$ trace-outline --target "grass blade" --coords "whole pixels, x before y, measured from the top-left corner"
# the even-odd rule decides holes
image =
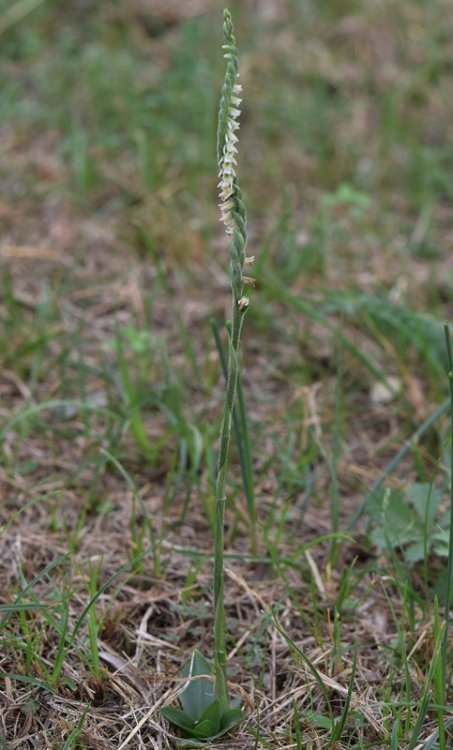
[[[32,590],[34,586],[54,568],[68,558],[66,555],[61,555],[50,563],[32,579],[26,587],[21,590],[12,604],[6,606],[11,606],[12,609],[6,612],[6,613],[0,622],[0,631],[8,620],[10,615],[22,599]]]
[[[334,750],[341,738],[348,715],[351,701],[356,671],[357,661],[357,655],[355,652],[353,663],[351,677],[349,682],[348,689],[342,713],[340,718],[335,726],[331,742],[329,746],[329,750]]]

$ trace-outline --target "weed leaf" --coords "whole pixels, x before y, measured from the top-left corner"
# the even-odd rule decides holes
[[[408,496],[423,524],[426,518],[428,528],[432,526],[435,516],[442,499],[442,493],[439,488],[426,483],[413,483],[409,489]]]

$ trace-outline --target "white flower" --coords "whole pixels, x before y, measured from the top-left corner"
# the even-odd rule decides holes
[[[239,96],[242,90],[242,86],[236,82],[233,86],[228,108],[225,138],[222,155],[219,164],[219,176],[220,180],[218,184],[220,201],[221,221],[225,224],[227,234],[232,234],[234,226],[232,215],[234,190],[234,181],[236,177],[235,167],[238,165],[235,156],[237,152],[236,143],[239,142],[235,132],[239,127],[239,123],[237,120],[240,115],[240,111],[239,106],[242,100]],[[224,56],[229,58],[229,52]]]

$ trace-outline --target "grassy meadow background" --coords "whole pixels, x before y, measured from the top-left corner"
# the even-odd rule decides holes
[[[212,654],[212,558],[213,490],[224,384],[213,328],[217,326],[225,346],[224,322],[230,313],[226,239],[217,218],[216,116],[224,69],[220,45],[222,3],[215,0],[0,0],[0,395],[0,748],[97,750],[175,747],[173,731],[157,711],[178,689],[177,674],[193,646]],[[249,254],[254,254],[256,284],[242,339],[242,377],[251,455],[233,452],[228,490],[226,599],[231,692],[242,699],[248,720],[222,744],[232,749],[447,750],[453,747],[451,640],[444,637],[451,468],[444,318],[453,323],[453,8],[449,0],[246,0],[229,3],[236,24],[244,95],[238,172],[249,215]],[[252,469],[258,520],[250,511]]]

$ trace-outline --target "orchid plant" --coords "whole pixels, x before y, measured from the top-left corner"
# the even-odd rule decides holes
[[[246,288],[253,285],[253,280],[243,274],[244,267],[253,264],[253,257],[246,257],[245,251],[247,238],[245,209],[236,174],[236,159],[242,86],[238,83],[239,63],[232,19],[229,11],[225,9],[223,19],[224,53],[227,63],[218,116],[217,151],[219,174],[220,219],[229,238],[229,272],[232,294],[232,319],[228,326],[228,371],[224,411],[221,428],[215,503],[214,576],[214,666],[196,649],[181,674],[188,678],[179,694],[181,708],[165,707],[161,713],[188,737],[192,738],[191,746],[216,738],[228,732],[243,719],[243,711],[236,706],[230,705],[227,680],[225,634],[224,587],[224,523],[226,499],[226,483],[229,461],[232,419],[237,387],[239,368],[238,354],[243,321],[249,305],[249,298],[245,292]]]

